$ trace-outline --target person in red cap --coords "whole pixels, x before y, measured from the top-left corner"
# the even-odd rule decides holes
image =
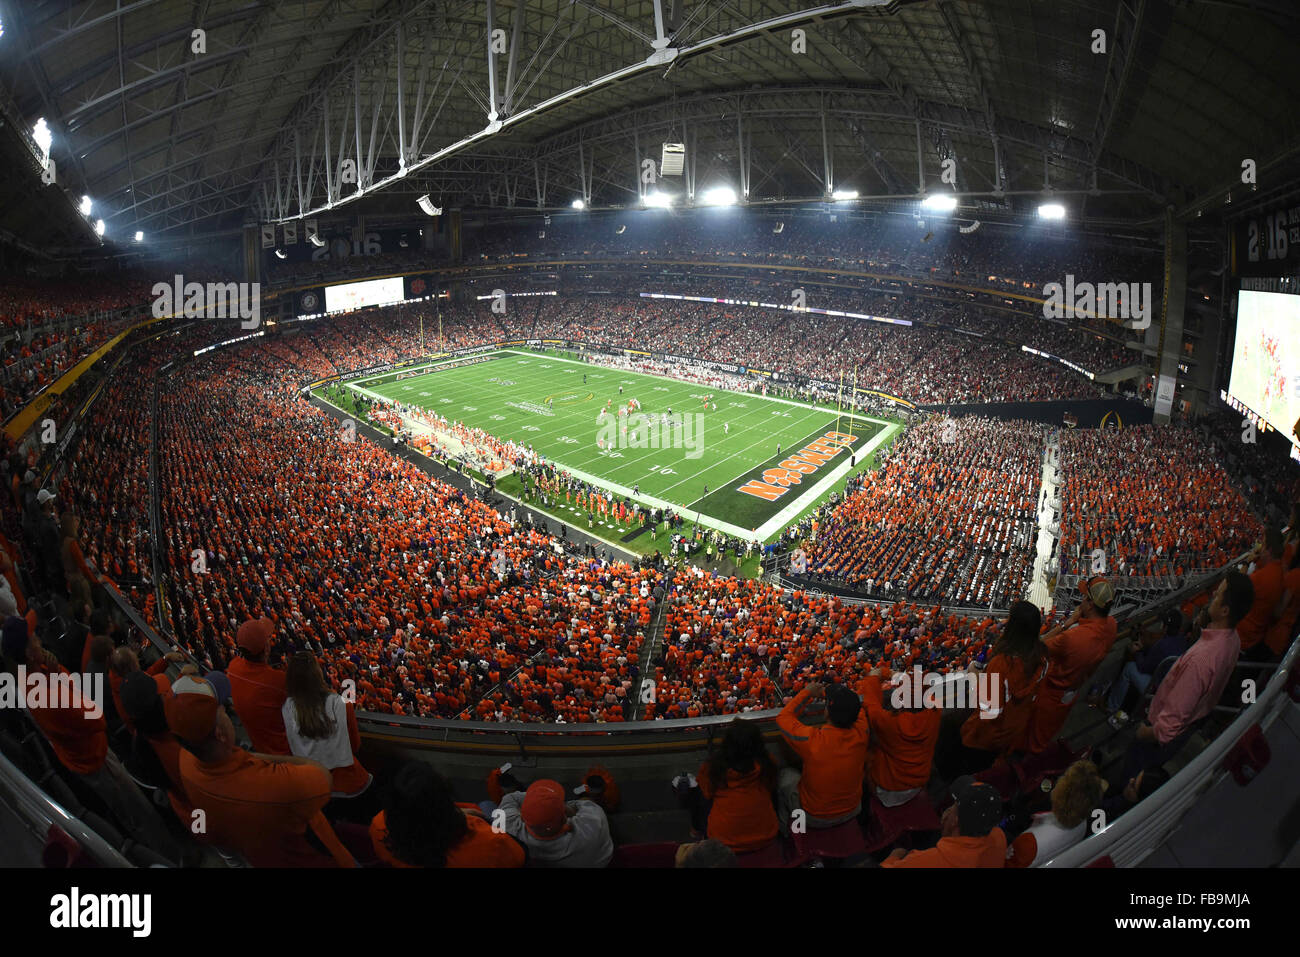
[[[240,656],[230,662],[226,671],[231,683],[233,706],[247,732],[255,750],[262,753],[288,755],[291,751],[282,712],[287,697],[285,671],[271,666],[268,661],[270,645],[275,630],[270,618],[263,617],[246,621],[238,629],[237,640]]]
[[[500,807],[505,830],[528,850],[530,866],[599,868],[607,866],[613,855],[613,845],[607,817],[601,807],[590,799],[567,803],[563,787],[553,780],[541,779],[532,783],[525,792],[514,791],[503,796]]]
[[[1117,637],[1117,623],[1109,614],[1115,595],[1113,585],[1103,576],[1095,576],[1079,584],[1083,600],[1065,621],[1045,633],[1041,638],[1047,650],[1049,664],[1025,732],[1024,750],[1035,755],[1047,749],[1061,731],[1081,687],[1109,652]]]
[[[354,857],[345,849],[321,811],[331,797],[331,774],[323,765],[305,758],[248,753],[236,745],[234,727],[210,683],[194,680],[164,702],[167,725],[184,746],[179,758],[181,781],[189,804],[203,814],[186,823],[192,829],[202,826],[205,839],[216,846],[239,853],[254,867],[310,867],[357,866]]]

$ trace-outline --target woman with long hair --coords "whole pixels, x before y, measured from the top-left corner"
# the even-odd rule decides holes
[[[1024,599],[1012,605],[1001,635],[994,643],[982,675],[971,675],[978,689],[978,707],[960,726],[959,736],[947,734],[941,762],[943,776],[948,779],[986,769],[1002,754],[1014,748],[1023,735],[1031,714],[1039,685],[1046,672],[1047,660],[1040,636],[1042,628],[1042,613],[1036,606]]]
[[[316,760],[330,770],[333,778],[332,799],[326,810],[328,816],[340,816],[355,820],[369,820],[379,807],[371,786],[374,778],[355,757],[361,743],[353,705],[329,688],[316,658],[308,652],[298,652],[291,657],[286,670],[285,684],[287,697],[281,709],[291,753]]]
[[[506,832],[497,832],[475,806],[456,804],[450,784],[432,767],[426,763],[413,761],[402,767],[392,780],[383,810],[371,821],[370,834],[377,856],[390,866],[414,868],[467,867],[523,867],[526,856],[523,846]]]
[[[712,802],[707,814],[706,837],[722,842],[737,853],[761,850],[777,838],[779,826],[773,798],[777,771],[755,722],[737,718],[728,725],[719,749],[701,766],[698,777],[702,799]]]

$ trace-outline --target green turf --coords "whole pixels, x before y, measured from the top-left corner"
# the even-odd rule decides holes
[[[587,364],[548,354],[506,349],[474,364],[434,370],[399,380],[390,372],[376,379],[349,382],[348,389],[420,406],[503,439],[530,445],[545,458],[580,477],[624,496],[639,487],[639,497],[650,504],[667,503],[693,520],[698,512],[703,524],[746,535],[800,504],[800,513],[826,492],[813,493],[814,487],[853,455],[861,465],[862,452],[898,428],[894,422],[858,417],[853,420],[853,440],[811,474],[796,475],[801,481],[788,483],[774,502],[737,491],[751,480],[759,480],[795,452],[833,430],[848,434],[851,420],[831,410],[755,394],[731,393],[696,384]],[[654,430],[643,428],[642,440],[660,447],[632,447],[638,439],[596,417],[609,399],[613,411],[633,398],[640,400],[643,413],[654,415]],[[663,429],[661,415],[671,408],[674,415],[700,413],[689,431]],[[704,409],[704,395],[712,393],[717,408]],[[598,437],[617,442],[617,448],[599,448]]]

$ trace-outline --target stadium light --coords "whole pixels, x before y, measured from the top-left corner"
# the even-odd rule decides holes
[[[44,117],[39,117],[33,128],[33,137],[42,150],[45,158],[49,157],[52,140],[52,134]]]
[[[1045,203],[1038,206],[1037,213],[1040,218],[1051,220],[1060,220],[1065,218],[1066,212],[1065,208],[1062,204],[1056,203]]]
[[[581,197],[572,201],[571,205],[573,209],[580,211],[586,209],[586,203]]]
[[[657,192],[650,192],[644,198],[644,205],[648,208],[667,208],[671,206],[673,202],[673,197],[669,194]]]
[[[832,193],[832,198],[837,201],[847,201],[859,199],[859,193],[855,190],[837,190]]]
[[[144,238],[144,233],[141,231],[136,231],[134,235],[134,241],[138,243],[143,242]]]
[[[93,207],[93,203],[89,196],[83,195],[79,204],[79,208],[82,215],[89,216]]]
[[[937,212],[950,212],[956,209],[958,204],[956,197],[950,194],[932,194],[923,200],[922,205],[925,209]]]
[[[728,206],[735,205],[737,201],[737,194],[731,187],[723,186],[706,190],[701,197],[704,205],[721,206]]]
[[[98,219],[94,226],[94,230],[97,236],[103,237],[105,233],[105,223],[103,219]]]

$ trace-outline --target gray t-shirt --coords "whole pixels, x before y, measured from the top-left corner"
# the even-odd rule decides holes
[[[505,814],[505,830],[528,848],[530,865],[547,867],[586,868],[602,868],[607,866],[613,855],[613,845],[607,818],[602,808],[592,801],[571,802],[566,806],[577,811],[569,820],[570,830],[552,840],[541,840],[529,833],[522,818],[520,810],[525,792],[517,791],[504,796],[500,805]]]

